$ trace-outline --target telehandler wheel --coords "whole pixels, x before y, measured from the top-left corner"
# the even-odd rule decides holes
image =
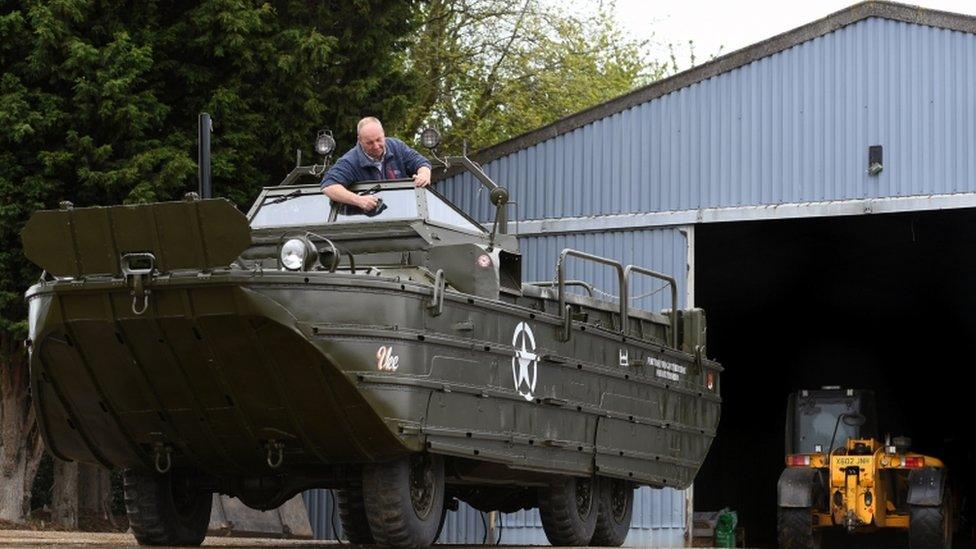
[[[921,506],[911,505],[910,510],[909,535],[909,549],[951,549],[953,533],[953,525],[951,509],[951,499],[948,487],[944,489],[941,505],[937,506]]]
[[[125,505],[129,524],[139,545],[196,546],[203,542],[209,525],[213,494],[195,490],[188,475],[174,471],[164,474],[159,474],[130,469],[125,469],[123,476]]]
[[[409,549],[429,546],[435,541],[445,508],[444,465],[441,456],[424,453],[419,453],[390,462],[367,465],[362,472],[364,507],[374,542],[382,546]]]
[[[821,544],[821,533],[813,528],[813,515],[810,508],[793,508],[779,507],[777,515],[777,532],[779,549],[819,549]]]
[[[346,539],[352,544],[361,545],[371,545],[375,543],[368,520],[364,504],[364,498],[361,485],[344,489],[339,489],[335,491],[341,526]]]
[[[595,530],[589,545],[596,546],[618,547],[623,544],[629,532],[632,520],[634,489],[630,482],[618,479],[601,478],[597,491],[599,504]]]
[[[588,545],[595,531],[599,505],[598,496],[600,482],[598,478],[567,477],[539,491],[539,509],[543,528],[550,543],[554,546],[583,546]]]

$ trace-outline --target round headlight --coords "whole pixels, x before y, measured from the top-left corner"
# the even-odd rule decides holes
[[[305,266],[306,260],[310,254],[310,247],[305,240],[298,238],[294,238],[287,241],[281,246],[279,255],[281,263],[286,269],[295,271],[300,270]]]

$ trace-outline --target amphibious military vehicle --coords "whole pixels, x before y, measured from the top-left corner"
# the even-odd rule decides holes
[[[495,223],[487,230],[432,187],[416,188],[410,180],[363,182],[351,190],[379,195],[381,206],[370,213],[329,202],[318,186],[323,166],[297,167],[281,185],[264,189],[246,216],[223,199],[198,199],[141,205],[60,209],[34,213],[22,233],[26,255],[45,272],[28,291],[33,402],[46,445],[57,458],[124,468],[126,504],[132,528],[140,544],[200,544],[206,531],[213,493],[230,494],[256,509],[272,509],[301,491],[315,487],[336,488],[342,524],[351,542],[415,548],[434,542],[447,509],[460,500],[484,511],[539,507],[548,539],[559,545],[620,545],[628,532],[635,486],[686,488],[691,483],[715,435],[720,409],[720,366],[705,357],[705,321],[701,310],[669,310],[663,314],[632,308],[627,294],[633,277],[650,277],[670,286],[672,303],[677,303],[675,280],[644,268],[567,249],[558,257],[552,282],[524,283],[517,238],[506,231],[506,193],[465,157],[447,157],[446,163],[471,169],[497,208]],[[568,262],[594,262],[617,272],[619,297],[600,297],[584,282],[566,279]]]

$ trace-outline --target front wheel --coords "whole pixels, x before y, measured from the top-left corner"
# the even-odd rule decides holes
[[[435,542],[445,509],[444,466],[441,456],[422,453],[389,462],[364,466],[362,477],[364,505],[371,532],[376,543],[381,546],[407,549],[425,547]]]
[[[130,469],[126,469],[123,473],[125,506],[130,526],[139,545],[198,546],[203,542],[209,525],[213,493],[196,490],[189,475],[173,471],[163,475]]]
[[[598,487],[598,498],[599,504],[595,530],[590,545],[597,546],[618,547],[623,544],[629,532],[632,519],[634,492],[633,484],[619,479],[601,478]]]
[[[550,543],[555,546],[587,546],[594,535],[599,508],[598,496],[599,478],[566,477],[552,484],[549,488],[540,490],[539,495],[539,510],[543,528]]]
[[[941,506],[918,506],[914,505],[910,507],[909,538],[909,549],[949,549],[952,545],[952,537],[953,529],[951,507],[951,501],[948,486],[944,490]]]
[[[811,508],[793,508],[779,507],[777,515],[777,532],[779,549],[820,549],[821,534],[813,526],[813,514]]]

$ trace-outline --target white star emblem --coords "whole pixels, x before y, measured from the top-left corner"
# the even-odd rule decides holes
[[[534,336],[531,329],[527,323],[521,322],[516,326],[513,337],[514,356],[512,360],[513,377],[516,391],[527,400],[534,400],[533,392],[535,388],[537,379],[537,363],[538,357],[535,353],[535,345]]]

